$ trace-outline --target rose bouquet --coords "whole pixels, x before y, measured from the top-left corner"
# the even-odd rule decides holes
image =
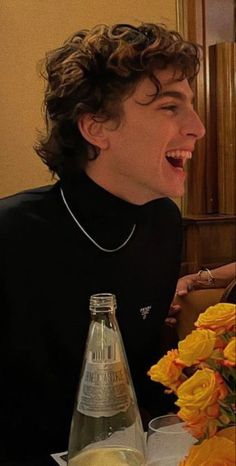
[[[236,376],[236,305],[228,303],[220,303],[210,307],[203,313],[199,315],[198,319],[195,323],[196,329],[178,344],[178,348],[168,351],[166,355],[150,368],[148,374],[153,380],[162,384],[167,387],[166,393],[175,393],[177,397],[176,404],[179,408],[178,415],[185,423],[186,427],[195,438],[197,443],[191,448],[188,457],[181,462],[180,466],[219,465],[235,465],[235,430]]]

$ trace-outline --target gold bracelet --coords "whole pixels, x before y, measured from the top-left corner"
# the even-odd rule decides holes
[[[212,274],[210,270],[207,268],[201,268],[197,274],[198,278],[197,282],[203,284],[203,286],[205,281],[206,283],[206,285],[209,286],[215,286],[215,279]],[[201,280],[201,276],[203,272],[206,272],[207,274],[207,280]]]

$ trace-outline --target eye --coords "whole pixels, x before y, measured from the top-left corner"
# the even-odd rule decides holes
[[[176,112],[178,110],[178,106],[176,105],[164,105],[166,106],[162,106],[161,109],[164,110],[168,110],[172,112]]]

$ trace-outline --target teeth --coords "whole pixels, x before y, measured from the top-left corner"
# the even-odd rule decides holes
[[[191,159],[192,157],[192,152],[188,151],[180,150],[176,150],[174,151],[169,151],[164,154],[168,157],[170,157],[178,159],[178,158],[185,159]]]

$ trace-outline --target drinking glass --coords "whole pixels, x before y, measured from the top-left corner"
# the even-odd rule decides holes
[[[180,420],[177,415],[172,414],[154,418],[149,422],[147,436],[147,466],[178,466],[179,462],[186,456],[190,448],[196,440],[184,428],[185,423]]]

